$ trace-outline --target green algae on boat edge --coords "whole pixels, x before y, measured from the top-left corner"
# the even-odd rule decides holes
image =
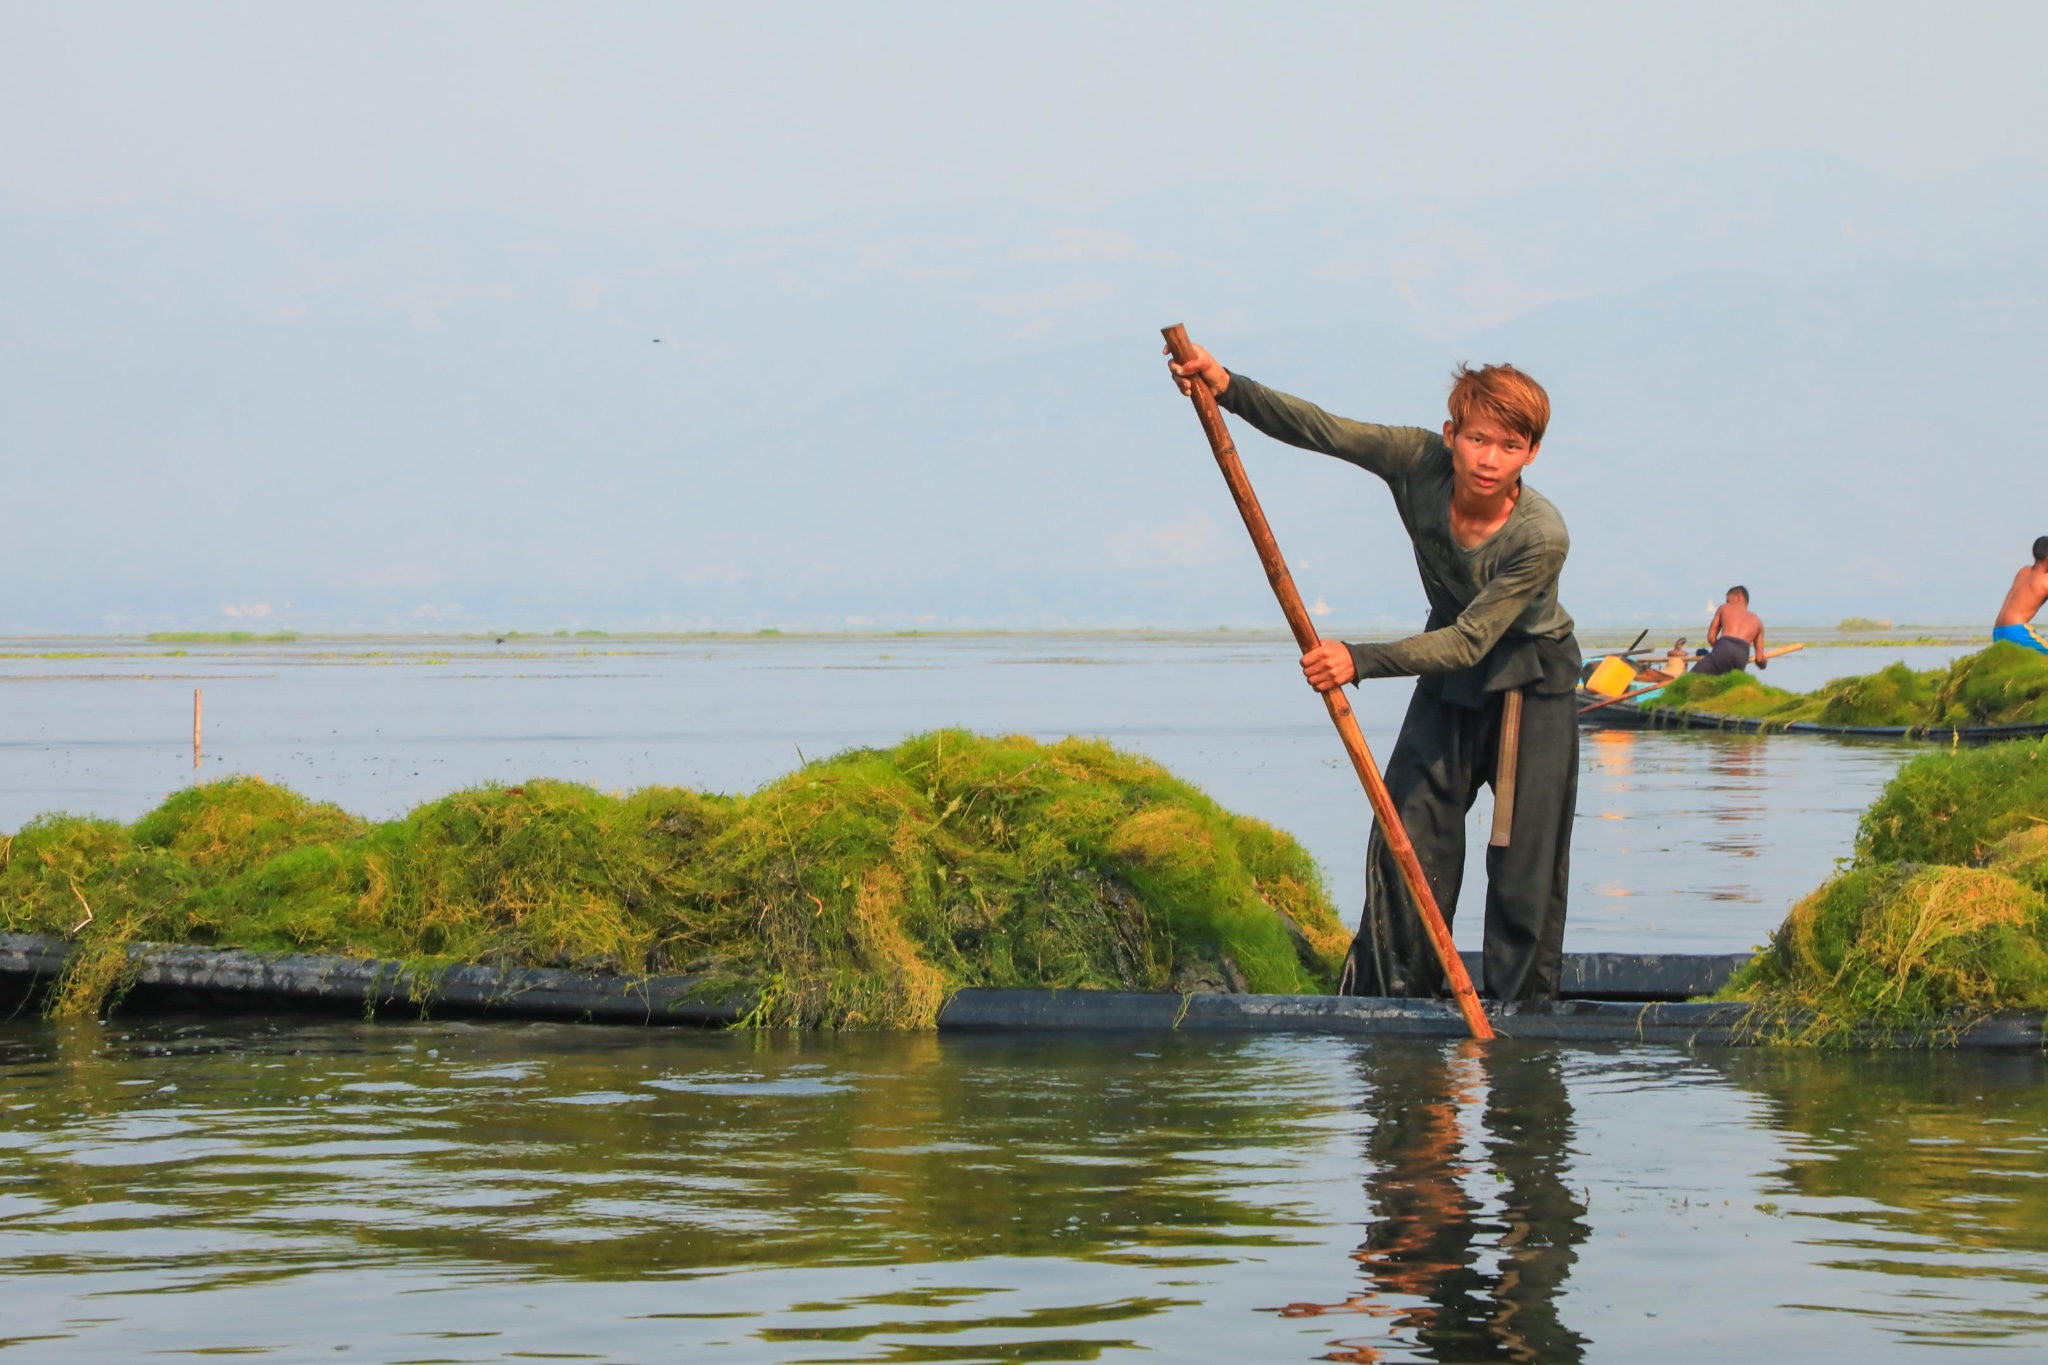
[[[620,795],[547,779],[460,791],[378,824],[247,776],[184,789],[132,825],[69,815],[43,815],[0,844],[0,928],[72,935],[81,943],[52,1001],[56,1012],[91,1016],[119,993],[128,943],[146,941],[405,960],[428,967],[463,962],[696,975],[707,992],[755,994],[754,1024],[929,1029],[951,992],[969,986],[1328,992],[1348,941],[1312,859],[1289,835],[1227,810],[1156,763],[1095,741],[986,737],[950,729],[815,761],[743,798],[658,787]]]
[[[1901,662],[1871,674],[1834,679],[1812,693],[1799,694],[1770,686],[1753,673],[1739,672],[1713,676],[1687,674],[1673,681],[1646,704],[1650,707],[1762,721],[1774,726],[1805,722],[1834,726],[1896,728],[1951,726],[1959,727],[2048,723],[2048,657],[2002,641],[1941,668],[1914,671]]]
[[[1861,819],[1853,861],[1793,907],[1765,950],[1737,972],[1717,998],[1758,1004],[1760,1027],[1786,1042],[1827,1044],[1900,1034],[1940,1038],[1995,1012],[2048,1009],[2048,740],[1926,754],[1906,764]]]

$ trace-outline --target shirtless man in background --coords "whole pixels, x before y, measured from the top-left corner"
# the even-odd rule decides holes
[[[2031,622],[2048,598],[2048,536],[2037,538],[2032,547],[2034,562],[2018,572],[1996,618],[1993,641],[2008,641],[2038,652],[2048,653],[2048,641]]]
[[[1764,624],[1749,608],[1749,595],[1746,587],[1736,586],[1729,590],[1723,604],[1716,610],[1707,630],[1708,648],[1691,671],[1708,677],[1746,669],[1753,655],[1759,669],[1766,667],[1768,655],[1764,645]]]

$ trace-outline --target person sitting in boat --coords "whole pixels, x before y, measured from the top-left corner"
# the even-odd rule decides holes
[[[2033,563],[2019,570],[1997,616],[1993,636],[1994,640],[2014,643],[2037,652],[2048,653],[2048,640],[2031,622],[2048,598],[2048,536],[2042,536],[2033,543]]]
[[[1300,659],[1306,680],[1320,692],[1372,678],[1418,678],[1384,777],[1447,926],[1455,913],[1465,861],[1466,818],[1480,787],[1497,781],[1505,734],[1516,737],[1511,838],[1488,852],[1482,987],[1497,1000],[1553,999],[1559,988],[1579,762],[1574,686],[1581,660],[1571,618],[1558,600],[1558,581],[1570,544],[1564,521],[1552,503],[1523,481],[1523,471],[1537,456],[1551,415],[1541,385],[1509,365],[1456,370],[1441,431],[1353,422],[1228,370],[1197,346],[1190,361],[1170,367],[1183,393],[1207,383],[1221,406],[1276,440],[1345,460],[1386,481],[1410,540],[1431,613],[1422,633],[1393,642],[1349,644],[1327,639]],[[1378,823],[1368,839],[1366,907],[1340,979],[1339,994],[1408,997],[1441,995],[1445,979]],[[1519,731],[1502,725],[1518,693]]]
[[[1690,671],[1706,677],[1745,670],[1753,657],[1759,669],[1767,667],[1763,622],[1749,609],[1749,594],[1745,587],[1739,585],[1729,589],[1723,604],[1715,611],[1707,630],[1708,647]]]

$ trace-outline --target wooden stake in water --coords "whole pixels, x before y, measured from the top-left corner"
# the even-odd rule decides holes
[[[192,763],[195,770],[201,766],[202,735],[202,690],[195,688],[194,695],[192,733]]]
[[[1321,694],[1399,870],[1472,1037],[1490,1040],[1494,1035],[1411,844],[1341,686]],[[1191,384],[1191,397],[1199,419],[1302,654],[1319,646],[1319,636],[1296,588],[1219,412],[1213,393],[1203,381]],[[1162,331],[1175,362],[1185,364],[1193,353],[1183,325],[1176,324]]]

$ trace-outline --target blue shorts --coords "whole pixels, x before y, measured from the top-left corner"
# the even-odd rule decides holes
[[[2048,654],[2048,640],[2039,628],[2031,625],[2007,625],[1995,627],[1993,634],[1994,642],[2002,641],[2016,644],[2033,651]]]

